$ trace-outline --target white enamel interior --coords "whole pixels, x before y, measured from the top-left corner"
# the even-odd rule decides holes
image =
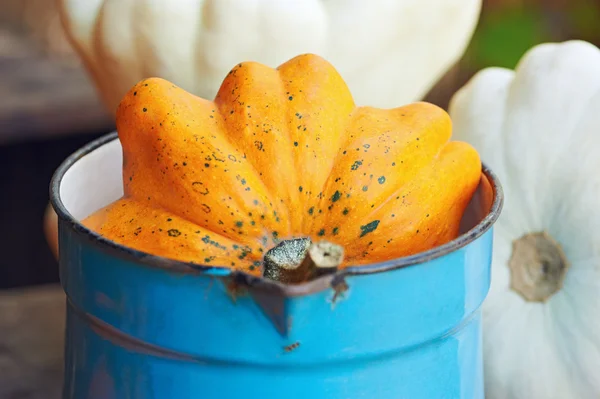
[[[63,176],[60,186],[60,196],[65,207],[72,216],[78,220],[85,218],[95,211],[120,198],[123,194],[122,165],[122,148],[119,140],[115,139],[84,156],[70,167]]]

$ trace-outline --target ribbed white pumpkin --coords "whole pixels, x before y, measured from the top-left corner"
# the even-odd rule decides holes
[[[471,142],[501,179],[506,195],[505,207],[495,229],[492,287],[484,306],[484,339],[486,399],[587,399],[600,398],[600,84],[600,51],[591,44],[578,41],[561,43],[539,45],[526,54],[515,71],[493,68],[481,71],[452,98],[450,109],[456,139]]]
[[[214,98],[223,77],[239,61],[254,60],[274,67],[299,54],[310,52],[323,56],[340,71],[359,104],[384,107],[391,107],[420,99],[462,54],[470,38],[479,15],[481,0],[176,0],[58,0],[66,29],[92,75],[109,109],[115,109],[122,96],[138,81],[149,76],[157,76],[170,80],[189,91],[206,98]]]

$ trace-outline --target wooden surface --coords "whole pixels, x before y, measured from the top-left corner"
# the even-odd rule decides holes
[[[65,309],[65,295],[59,286],[52,285],[16,290],[0,291],[0,399],[60,399],[62,386]]]
[[[74,58],[50,58],[23,38],[0,27],[0,145],[12,142],[71,135],[77,132],[96,131],[104,127],[107,132],[111,130],[113,124],[99,99],[92,83],[79,63]]]

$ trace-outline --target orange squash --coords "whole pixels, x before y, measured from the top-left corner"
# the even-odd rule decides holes
[[[332,66],[320,57],[308,54],[296,57],[275,69],[253,62],[240,63],[227,75],[214,102],[199,98],[164,80],[153,78],[142,81],[133,87],[118,106],[116,121],[124,156],[124,197],[87,218],[83,224],[116,242],[149,253],[188,262],[233,268],[259,274],[264,254],[283,239],[309,237],[315,240],[324,239],[344,247],[345,257],[341,267],[377,262],[418,253],[457,238],[462,215],[480,180],[481,164],[477,152],[466,143],[451,141],[451,121],[445,111],[433,105],[422,102],[388,110],[356,106],[344,81]]]

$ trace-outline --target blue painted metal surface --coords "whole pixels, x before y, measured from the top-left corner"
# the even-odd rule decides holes
[[[480,307],[489,289],[492,240],[491,226],[497,215],[488,215],[480,224],[454,243],[423,255],[360,269],[352,268],[336,276],[292,289],[238,274],[223,275],[223,269],[196,269],[184,264],[160,260],[104,242],[72,219],[58,197],[61,174],[83,154],[101,145],[102,140],[77,153],[59,169],[53,183],[53,201],[59,215],[61,280],[68,298],[64,399],[102,398],[203,399],[280,399],[402,399],[483,398]],[[498,185],[492,213],[499,213],[501,206],[501,191]],[[342,281],[348,289],[340,294]]]

